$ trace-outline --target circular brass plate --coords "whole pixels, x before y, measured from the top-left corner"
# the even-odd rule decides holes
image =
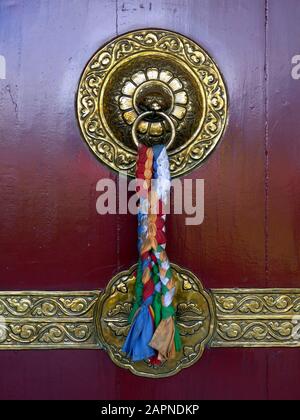
[[[132,140],[131,132],[132,126],[139,114],[137,98],[143,87],[147,88],[149,81],[164,85],[164,89],[170,97],[171,108],[168,113],[176,126],[176,139],[169,153],[172,177],[184,175],[200,165],[214,149],[222,136],[227,122],[228,106],[226,86],[220,72],[212,58],[199,45],[182,35],[168,31],[147,29],[125,34],[111,41],[95,53],[85,68],[80,81],[77,97],[77,115],[83,137],[95,155],[105,164],[116,171],[126,173],[131,176],[135,175],[136,147]],[[162,136],[163,128],[160,123],[150,123],[146,121],[139,126],[141,135],[157,137]]]
[[[104,346],[113,362],[120,367],[128,369],[133,373],[140,376],[155,378],[167,377],[173,375],[197,362],[201,357],[206,346],[212,337],[215,327],[214,305],[211,296],[203,288],[199,280],[190,272],[172,264],[173,273],[176,280],[177,288],[174,303],[176,310],[177,323],[182,340],[183,346],[182,350],[174,360],[166,362],[159,367],[151,365],[145,361],[135,363],[130,361],[121,350],[130,328],[128,317],[131,310],[134,297],[135,274],[136,266],[132,267],[129,271],[122,272],[112,279],[105,290],[101,295],[96,312],[96,327],[100,342]]]

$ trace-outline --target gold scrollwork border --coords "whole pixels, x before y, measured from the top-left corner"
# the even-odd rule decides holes
[[[300,347],[300,289],[215,289],[208,291],[204,289],[200,281],[189,271],[173,264],[173,270],[177,280],[178,288],[175,304],[177,311],[177,321],[183,343],[183,350],[174,361],[154,369],[144,361],[136,364],[130,362],[121,351],[121,347],[129,328],[128,317],[134,294],[135,266],[130,269],[115,276],[103,291],[49,292],[42,291],[0,292],[0,350],[63,349],[102,349],[106,351],[114,363],[129,370],[133,373],[142,376],[156,378],[174,375],[184,368],[191,366],[200,359],[205,348],[260,347]]]
[[[99,296],[99,291],[87,292],[39,292],[23,291],[21,292],[0,292],[0,350],[52,349],[72,348],[75,349],[92,349],[101,348],[101,344],[97,339],[95,332],[94,320],[95,306]]]
[[[211,343],[211,347],[300,347],[300,289],[239,289],[235,290],[225,289],[217,289],[212,291],[214,298],[216,309],[217,326]]]

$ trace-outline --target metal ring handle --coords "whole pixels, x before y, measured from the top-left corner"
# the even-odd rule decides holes
[[[143,119],[145,117],[151,114],[153,114],[153,111],[146,111],[138,116],[138,117],[135,121],[132,128],[132,135],[133,141],[137,147],[139,146],[139,142],[137,136],[137,129],[139,124]],[[171,128],[172,133],[171,134],[171,138],[167,145],[166,144],[166,149],[169,149],[170,147],[173,143],[175,139],[176,135],[176,129],[174,124],[172,120],[168,115],[163,112],[156,112],[157,115],[159,115],[165,119],[169,124]]]

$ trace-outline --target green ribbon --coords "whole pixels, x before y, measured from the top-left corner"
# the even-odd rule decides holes
[[[139,259],[138,264],[136,280],[135,287],[135,298],[134,302],[133,307],[128,318],[130,323],[131,323],[137,311],[140,307],[143,301],[143,288],[142,277],[143,273],[142,268],[142,263],[141,259]]]

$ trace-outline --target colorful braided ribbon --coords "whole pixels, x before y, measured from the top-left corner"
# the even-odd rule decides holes
[[[137,193],[139,197],[138,228],[138,242],[139,258],[135,288],[135,301],[130,316],[131,327],[122,350],[133,361],[138,361],[150,359],[151,363],[156,364],[174,357],[176,352],[181,349],[181,340],[175,322],[175,311],[172,303],[175,292],[175,283],[169,261],[165,250],[166,246],[164,206],[167,202],[170,189],[170,174],[168,157],[165,146],[159,145],[152,147],[139,145],[136,175],[137,183]]]

